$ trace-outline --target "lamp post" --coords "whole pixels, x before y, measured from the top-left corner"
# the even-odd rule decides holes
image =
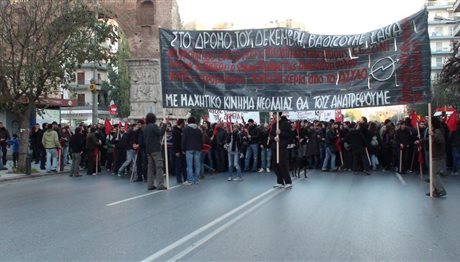
[[[97,89],[94,91],[92,91],[92,124],[94,125],[98,123],[98,94]],[[97,75],[97,62],[95,58],[94,57],[93,66],[93,79],[91,83],[97,86],[98,82]],[[94,0],[95,8],[96,20],[96,24],[98,21],[98,11],[99,5],[98,0]],[[97,45],[97,32],[95,32],[94,39],[94,45]]]

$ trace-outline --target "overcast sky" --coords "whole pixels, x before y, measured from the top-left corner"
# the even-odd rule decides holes
[[[404,18],[418,11],[423,8],[425,0],[280,0],[276,1],[270,0],[177,0],[182,21],[187,22],[197,21],[211,26],[219,22],[233,22],[236,28],[256,28],[266,24],[271,21],[278,20],[292,19],[303,23],[309,32],[321,34],[352,34],[368,32]]]

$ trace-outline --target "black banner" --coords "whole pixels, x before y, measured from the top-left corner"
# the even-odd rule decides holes
[[[430,81],[431,68],[427,18],[428,14],[426,10],[421,10],[416,14],[377,30],[362,34],[352,35],[319,35],[287,28],[256,29],[231,31],[181,31],[160,29],[161,67],[163,106],[169,108],[199,108],[242,111],[300,111],[365,107],[428,102],[431,100]]]

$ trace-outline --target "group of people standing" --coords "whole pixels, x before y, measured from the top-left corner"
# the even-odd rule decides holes
[[[212,124],[206,121],[199,125],[194,117],[176,120],[175,125],[165,120],[158,126],[155,114],[148,114],[144,120],[139,120],[128,127],[114,125],[109,129],[101,124],[91,126],[79,125],[73,133],[68,127],[61,128],[56,123],[43,125],[43,130],[37,124],[32,131],[30,137],[35,161],[41,163],[41,168],[53,173],[72,159],[71,176],[78,177],[80,168],[85,166],[87,175],[96,175],[103,167],[114,175],[123,176],[129,172],[135,181],[147,181],[147,189],[165,189],[164,176],[166,165],[176,178],[176,182],[187,185],[198,184],[205,172],[227,172],[227,181],[243,181],[243,172],[276,173],[277,179],[276,188],[292,188],[290,171],[302,167],[306,169],[320,169],[325,172],[352,171],[357,175],[360,171],[369,176],[371,170],[395,170],[401,174],[428,168],[428,136],[433,135],[433,166],[437,174],[445,174],[448,152],[452,155],[451,165],[453,172],[458,172],[460,157],[460,131],[448,132],[442,119],[433,118],[433,131],[429,131],[423,121],[418,128],[411,125],[410,117],[395,124],[388,120],[382,123],[370,122],[364,117],[357,122],[290,121],[280,113],[269,123],[258,125],[251,119],[242,124],[221,122]],[[436,176],[434,183],[436,196],[445,195],[445,190],[439,177]],[[58,160],[58,155],[62,155],[62,161]]]

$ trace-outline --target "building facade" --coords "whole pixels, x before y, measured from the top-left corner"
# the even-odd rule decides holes
[[[436,82],[438,79],[446,60],[452,55],[454,45],[458,43],[459,38],[456,34],[456,30],[460,17],[460,13],[455,13],[454,10],[455,0],[428,0],[426,3],[427,9],[429,13],[428,24],[428,30],[430,38],[431,54],[431,70],[432,68],[431,76],[432,82]]]

